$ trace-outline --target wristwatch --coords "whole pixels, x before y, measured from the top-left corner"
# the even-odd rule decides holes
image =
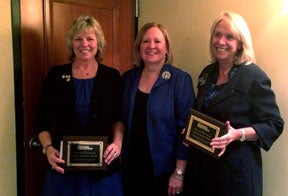
[[[241,136],[239,140],[242,142],[245,141],[246,137],[245,134],[245,130],[244,129],[240,129],[241,131]]]
[[[184,175],[184,173],[182,169],[178,168],[176,168],[176,174],[179,175]]]
[[[47,148],[50,146],[52,146],[52,144],[50,144],[46,145],[42,150],[42,152],[45,156],[46,154]]]

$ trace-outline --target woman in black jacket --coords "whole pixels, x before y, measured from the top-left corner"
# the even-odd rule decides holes
[[[277,138],[279,137],[283,130],[284,122],[280,115],[279,109],[276,103],[275,95],[271,88],[271,82],[268,76],[255,63],[254,52],[252,46],[251,36],[247,25],[243,18],[236,13],[230,12],[222,12],[214,22],[211,29],[210,48],[212,63],[204,68],[199,77],[198,84],[198,92],[196,102],[195,109],[212,117],[218,120],[226,123],[228,133],[220,137],[214,138],[210,144],[213,148],[221,150],[218,160],[193,148],[193,155],[186,172],[188,186],[195,195],[204,196],[202,195],[241,196],[262,196],[262,167],[261,148],[268,151]]]
[[[121,177],[119,172],[120,164],[119,156],[122,148],[123,126],[121,120],[122,80],[120,74],[117,70],[100,63],[102,60],[103,51],[106,43],[104,37],[100,24],[91,16],[80,16],[72,25],[67,36],[67,42],[71,63],[53,67],[49,71],[43,84],[38,114],[36,123],[39,133],[39,138],[43,147],[43,151],[46,156],[49,163],[49,167],[45,181],[43,195],[75,195],[79,196],[96,195],[116,195],[122,196],[123,193],[122,188]],[[90,171],[66,171],[63,165],[64,161],[60,156],[60,142],[64,136],[103,136],[107,138],[109,145],[103,151],[103,161],[100,165],[104,166],[104,162],[108,165],[106,170]],[[100,160],[102,155],[100,146],[99,158]]]

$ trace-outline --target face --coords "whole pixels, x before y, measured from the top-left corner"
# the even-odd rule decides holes
[[[145,64],[159,64],[163,65],[165,61],[165,55],[167,52],[166,44],[164,36],[162,32],[156,27],[151,27],[144,35],[142,41],[140,45],[140,53],[143,60]]]
[[[233,63],[234,61],[235,56],[237,55],[238,49],[240,49],[241,45],[236,37],[232,32],[230,25],[225,21],[220,21],[222,22],[218,23],[213,33],[211,42],[212,44],[212,50],[215,57],[219,62],[228,63]]]
[[[95,56],[97,52],[97,46],[98,48],[97,39],[95,33],[91,31],[82,31],[76,34],[75,33],[72,43],[73,51],[74,51],[76,58],[76,60],[79,60],[86,61],[94,58],[95,60]]]

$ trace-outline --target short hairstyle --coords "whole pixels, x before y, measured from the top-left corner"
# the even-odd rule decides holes
[[[243,17],[236,13],[229,11],[225,11],[220,13],[220,14],[213,23],[210,31],[211,35],[210,40],[210,52],[211,60],[212,62],[216,62],[217,60],[214,55],[212,49],[213,48],[212,43],[212,38],[216,27],[221,21],[225,21],[229,24],[231,28],[233,33],[236,37],[242,46],[239,50],[237,55],[234,61],[235,64],[249,64],[253,62],[255,63],[256,62],[253,48],[252,44],[252,40],[249,28]]]
[[[140,46],[142,41],[145,34],[149,29],[153,27],[157,27],[163,34],[166,43],[166,47],[168,52],[166,55],[165,63],[171,64],[173,60],[172,50],[170,38],[167,30],[163,25],[156,23],[152,22],[150,23],[146,23],[139,31],[134,44],[134,62],[137,67],[141,67],[144,66],[144,63],[140,53]]]
[[[97,41],[98,49],[97,47],[97,52],[95,56],[95,58],[98,62],[102,62],[103,58],[103,53],[106,46],[106,41],[101,26],[97,20],[94,17],[90,16],[82,15],[78,17],[78,19],[73,22],[67,34],[66,41],[67,49],[68,47],[69,60],[73,62],[75,58],[75,54],[73,50],[73,39],[75,35],[76,34],[80,32],[87,32],[91,31],[95,33]]]

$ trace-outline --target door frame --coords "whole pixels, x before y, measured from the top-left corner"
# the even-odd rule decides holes
[[[20,196],[25,195],[25,147],[24,149],[25,144],[23,144],[24,138],[24,124],[23,101],[23,93],[22,70],[22,65],[21,52],[22,54],[21,45],[21,30],[20,7],[20,0],[11,0],[12,35],[13,58],[14,80],[14,92],[15,96],[14,100],[15,110],[15,119],[16,151],[16,158],[17,180],[17,195]]]

